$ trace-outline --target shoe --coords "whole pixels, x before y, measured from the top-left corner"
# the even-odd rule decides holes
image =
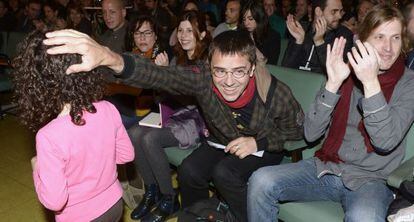
[[[158,186],[155,184],[148,185],[150,186],[145,185],[145,192],[138,206],[132,211],[130,216],[132,220],[137,220],[143,217],[148,214],[151,210],[158,202],[160,198],[160,194]]]
[[[174,198],[172,195],[164,195],[157,207],[157,208],[145,216],[141,219],[141,222],[163,222],[171,216],[177,211],[179,210],[180,206],[177,195],[176,194]]]

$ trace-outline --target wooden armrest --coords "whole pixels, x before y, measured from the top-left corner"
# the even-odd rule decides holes
[[[120,83],[108,83],[106,89],[105,94],[107,95],[122,94],[126,94],[135,96],[139,96],[143,89],[130,86]]]
[[[387,180],[388,185],[389,185],[395,188],[399,188],[401,183],[405,180],[413,180],[414,161],[414,157],[411,158],[407,160],[391,173]]]

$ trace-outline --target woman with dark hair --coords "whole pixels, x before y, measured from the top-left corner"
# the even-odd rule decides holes
[[[71,65],[81,61],[81,55],[50,55],[46,53],[47,47],[42,43],[45,38],[45,33],[36,31],[29,34],[23,42],[16,58],[13,62],[13,78],[15,86],[15,91],[21,122],[36,132],[36,147],[37,157],[32,159],[34,184],[40,202],[47,208],[55,212],[56,221],[117,221],[121,218],[123,207],[121,186],[117,178],[116,165],[134,160],[134,153],[133,148],[126,131],[122,124],[120,115],[114,106],[108,102],[102,100],[104,88],[104,82],[101,74],[96,69],[89,72],[82,72],[77,75],[67,75],[65,71]]]
[[[130,25],[128,34],[127,47],[127,51],[132,51],[132,53],[137,54],[154,61],[157,55],[163,51],[163,50],[158,40],[158,30],[156,24],[154,20],[151,16],[145,15],[140,16],[134,21]]]
[[[138,206],[131,214],[131,219],[141,219],[141,221],[164,221],[173,213],[178,210],[179,206],[177,195],[172,187],[169,163],[163,148],[175,146],[185,149],[191,147],[197,147],[201,138],[207,134],[203,120],[193,101],[189,102],[188,98],[178,97],[174,97],[163,95],[163,99],[162,103],[174,108],[174,112],[168,120],[166,126],[162,128],[154,128],[139,126],[135,126],[127,130],[132,141],[137,154],[135,162],[143,178],[145,186],[145,193],[141,202]],[[169,64],[168,56],[165,52],[158,55],[155,60],[156,64],[161,66],[178,65],[193,69],[199,69],[206,64],[209,44],[211,40],[210,35],[206,28],[204,16],[196,11],[189,11],[180,17],[177,31],[177,35],[179,44],[175,47],[175,56]],[[156,209],[150,212],[152,208],[157,205]]]
[[[270,64],[276,65],[279,57],[280,47],[280,37],[279,33],[270,28],[267,16],[262,5],[254,1],[249,1],[243,8],[241,13],[242,17],[241,29],[249,32],[251,37],[254,41],[256,46],[259,50],[267,59],[267,63]]]
[[[43,6],[44,21],[46,25],[49,29],[54,29],[57,27],[57,23],[59,11],[58,5],[54,2],[46,2]]]
[[[68,17],[68,28],[77,30],[78,31],[82,32],[88,35],[92,35],[92,26],[90,21],[86,18],[82,8],[79,3],[69,3],[68,8],[67,8],[69,16]]]

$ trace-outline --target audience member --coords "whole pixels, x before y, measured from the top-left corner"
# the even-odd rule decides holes
[[[241,12],[242,19],[241,29],[247,31],[250,35],[259,51],[267,58],[267,64],[277,65],[280,49],[280,36],[277,32],[270,28],[267,16],[262,5],[254,1],[250,1],[245,4]]]
[[[370,10],[374,7],[374,4],[370,1],[372,0],[360,0],[360,1],[357,7],[357,18],[358,22],[359,22],[363,21],[364,18],[369,11]]]
[[[268,16],[269,22],[270,25],[273,30],[278,32],[280,34],[281,38],[285,38],[286,36],[286,23],[284,19],[276,13],[276,5],[275,0],[263,0],[263,5],[266,15]]]
[[[291,0],[282,0],[281,3],[281,11],[283,18],[285,18],[286,19],[289,14],[294,14],[295,12],[294,13],[294,8],[293,8]]]
[[[158,30],[156,26],[156,23],[153,18],[147,15],[142,15],[135,21],[131,23],[128,34],[130,35],[128,43],[130,42],[133,44],[127,48],[127,51],[132,51],[132,53],[137,54],[154,61],[158,54],[162,53],[164,51],[163,48],[158,41]]]
[[[0,0],[0,30],[2,31],[11,32],[9,31],[14,31],[16,24],[16,18],[12,12],[10,12],[9,7],[9,6],[6,0]]]
[[[75,3],[72,3],[68,5],[68,15],[69,13],[68,21],[68,28],[76,30],[84,33],[90,35],[93,33],[92,30],[92,26],[90,21],[86,18],[80,5]]]
[[[8,3],[9,1],[10,13],[12,14],[17,18],[18,18],[22,15],[24,10],[23,9],[21,4],[19,0],[9,0]]]
[[[309,6],[310,8],[312,7],[309,1],[307,0],[296,0],[295,9],[295,19],[300,22],[310,22],[312,19],[312,14],[308,15],[308,10]]]
[[[18,56],[14,61],[13,75],[20,118],[24,124],[36,132],[36,148],[37,158],[32,159],[34,185],[40,202],[55,213],[56,221],[118,221],[122,216],[123,207],[121,186],[117,178],[117,165],[134,160],[134,155],[133,147],[125,129],[122,125],[120,115],[113,105],[102,100],[104,86],[102,77],[97,70],[81,73],[77,75],[66,75],[65,71],[67,67],[82,60],[79,55],[48,55],[46,51],[48,47],[42,43],[45,37],[45,33],[36,31],[29,34],[23,42]]]
[[[199,11],[198,5],[196,1],[194,0],[187,0],[189,1],[184,1],[184,2],[181,9],[180,14],[181,15],[188,11]],[[169,46],[174,47],[177,43],[177,28],[174,28],[174,29],[169,38]]]
[[[24,11],[21,15],[21,16],[17,18],[17,25],[16,30],[20,32],[23,32],[28,33],[36,29],[34,22],[35,20],[39,19],[39,17],[41,12],[41,8],[42,6],[40,0],[29,0],[26,5]]]
[[[128,33],[127,47],[127,51],[132,51],[132,53],[137,54],[149,59],[154,62],[158,54],[162,53],[164,51],[164,47],[159,43],[158,38],[158,29],[154,20],[150,16],[146,15],[141,15],[133,22],[130,25]],[[136,112],[138,116],[143,116],[149,113],[151,109],[154,105],[154,91],[150,89],[143,89],[136,100]]]
[[[240,0],[229,0],[226,5],[225,16],[225,22],[219,24],[214,31],[213,35],[212,33],[213,38],[214,38],[221,33],[227,31],[231,30],[235,30],[238,28],[240,16],[241,7],[241,3]]]
[[[407,29],[407,36],[409,40],[409,52],[407,53],[406,66],[411,69],[414,70],[414,52],[413,48],[414,38],[414,3],[409,3],[404,7],[403,14],[405,18]]]
[[[341,21],[341,25],[345,27],[351,31],[354,35],[357,31],[357,25],[356,14],[352,12],[346,12],[343,17],[342,17],[340,21]]]
[[[215,17],[212,12],[204,12],[203,15],[204,13],[207,29],[209,33],[213,33],[215,28],[216,28],[217,24],[217,19],[216,21]]]
[[[43,12],[44,18],[43,20],[47,28],[50,30],[58,29],[58,28],[59,8],[55,2],[45,2],[47,3],[43,4]]]
[[[125,42],[126,34],[128,26],[125,18],[126,16],[126,10],[124,5],[123,0],[102,0],[102,9],[103,17],[106,27],[107,25],[108,30],[103,33],[99,38],[100,43],[108,47],[115,52],[120,53],[125,52]]]
[[[178,170],[178,176],[183,206],[187,207],[200,200],[209,197],[209,182],[213,182],[217,190],[229,205],[230,209],[228,216],[235,214],[238,221],[246,221],[246,205],[247,181],[253,171],[261,167],[280,163],[283,157],[283,145],[286,140],[292,140],[301,139],[303,114],[298,103],[287,86],[268,73],[261,60],[256,60],[256,48],[249,35],[244,32],[234,31],[224,32],[215,38],[209,48],[209,67],[204,67],[200,69],[184,69],[180,67],[158,67],[145,60],[126,54],[121,56],[98,44],[89,37],[71,30],[48,33],[49,39],[44,43],[49,45],[64,44],[48,51],[50,53],[80,53],[84,59],[84,63],[68,68],[68,73],[86,70],[102,65],[106,65],[121,75],[128,84],[166,90],[168,93],[191,95],[195,96],[201,108],[210,133],[209,139],[225,146],[224,152],[203,143],[183,161]],[[258,151],[264,151],[262,158],[250,155]],[[78,39],[80,43],[75,43],[73,39]]]
[[[144,0],[145,4],[146,12],[147,13],[153,17],[157,23],[160,29],[159,37],[159,41],[163,44],[168,42],[169,38],[174,27],[173,21],[171,17],[167,11],[163,8],[159,6],[159,1],[161,0]]]
[[[143,199],[139,205],[131,214],[131,219],[140,219],[144,222],[150,222],[164,221],[179,208],[178,196],[172,187],[169,163],[163,148],[174,146],[178,146],[182,148],[197,147],[201,140],[196,138],[202,136],[205,131],[204,121],[194,104],[183,106],[188,103],[181,97],[174,97],[174,112],[162,129],[138,126],[135,126],[128,130],[130,137],[133,142],[137,155],[135,163],[143,177],[146,190]],[[190,68],[200,69],[203,68],[207,61],[207,50],[211,39],[210,35],[207,31],[204,19],[203,14],[195,11],[188,11],[183,14],[179,20],[178,33],[178,37],[179,45],[176,46],[176,58],[169,64],[173,66],[178,65]],[[168,56],[164,53],[157,56],[155,62],[157,65],[168,66]],[[161,199],[156,209],[150,212],[160,198]],[[171,96],[168,96],[167,104],[172,104]]]
[[[289,15],[287,19],[287,27],[292,37],[290,38],[283,60],[282,65],[287,67],[320,73],[325,73],[326,49],[327,44],[332,44],[335,38],[342,36],[347,39],[347,43],[344,52],[345,53],[351,49],[353,41],[353,35],[351,31],[339,24],[343,12],[341,0],[316,0],[313,2],[314,12],[314,19],[311,25],[304,27],[296,20],[293,15]]]
[[[216,21],[220,19],[219,12],[217,6],[214,2],[212,2],[209,0],[202,0],[198,2],[199,7],[201,12],[211,12],[214,16],[214,18]]]
[[[398,167],[404,158],[406,146],[406,135],[414,119],[414,72],[404,66],[403,54],[406,48],[406,39],[404,18],[398,9],[387,6],[378,6],[369,12],[361,23],[358,31],[360,40],[356,41],[356,46],[347,54],[350,66],[344,62],[343,55],[346,39],[341,37],[328,46],[326,64],[328,80],[317,95],[306,116],[304,127],[307,141],[314,141],[322,137],[325,138],[322,148],[315,153],[315,157],[297,162],[262,168],[255,172],[249,180],[248,201],[248,213],[250,221],[278,221],[279,202],[296,201],[323,201],[327,200],[341,203],[344,211],[344,221],[357,221],[372,222],[385,221],[388,207],[394,198],[393,193],[387,185],[386,180],[390,173]]]

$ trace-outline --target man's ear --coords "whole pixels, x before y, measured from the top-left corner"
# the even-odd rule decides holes
[[[256,68],[255,64],[252,64],[251,71],[249,75],[249,77],[253,77],[253,76],[255,72],[255,68]]]
[[[123,10],[122,8],[122,16],[125,18],[127,14],[125,7]]]
[[[206,35],[206,31],[203,31],[200,35],[200,41],[204,39]]]
[[[321,8],[320,7],[316,7],[315,10],[315,15],[319,17],[321,17],[323,14],[323,12]]]

